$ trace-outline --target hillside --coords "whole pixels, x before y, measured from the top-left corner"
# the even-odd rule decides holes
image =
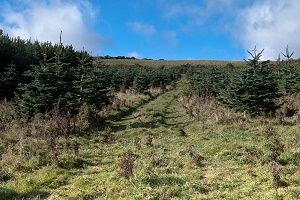
[[[171,67],[183,65],[191,65],[195,66],[199,65],[206,66],[224,66],[229,63],[231,63],[236,66],[245,65],[245,61],[231,61],[211,60],[151,60],[131,59],[99,59],[102,61],[106,64],[109,65],[135,65],[137,64],[145,66],[157,67],[164,66]]]
[[[263,117],[251,118],[246,115],[235,113],[218,105],[215,100],[198,97],[186,98],[182,96],[187,87],[187,81],[184,75],[176,84],[164,91],[156,91],[151,98],[142,95],[136,96],[128,91],[118,95],[120,100],[126,99],[130,96],[134,104],[120,112],[114,112],[109,115],[106,122],[106,130],[101,126],[83,135],[73,136],[68,141],[74,145],[64,147],[65,139],[61,138],[57,141],[61,146],[59,152],[57,165],[34,166],[38,158],[17,164],[12,154],[7,153],[1,156],[8,175],[7,181],[2,171],[1,178],[3,182],[0,187],[0,193],[1,199],[150,199],[259,199],[300,199],[300,172],[299,168],[300,160],[299,132],[300,128],[299,119],[285,118],[279,123],[278,119],[267,119]],[[272,167],[269,163],[272,152],[272,147],[278,147],[276,151],[279,155],[279,165]],[[36,151],[48,151],[37,141],[28,141],[24,140],[22,144],[25,152],[27,144],[37,146]],[[273,188],[273,177],[278,181],[278,191]],[[280,180],[273,175],[279,169]],[[40,122],[35,121],[36,125],[42,126],[40,118]],[[15,127],[12,131],[21,131]]]
[[[300,117],[300,62],[291,58],[287,48],[285,59],[274,62],[260,60],[263,51],[248,52],[252,58],[245,61],[178,61],[156,60],[114,59],[101,59],[93,57],[84,51],[75,51],[72,46],[27,41],[2,34],[0,45],[0,104],[0,199],[161,199],[300,199],[300,147],[299,143]]]

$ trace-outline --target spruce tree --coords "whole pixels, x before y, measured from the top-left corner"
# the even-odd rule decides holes
[[[224,88],[227,83],[227,74],[219,68],[215,67],[214,67],[209,70],[207,79],[208,85],[208,89],[207,89],[210,95],[214,96],[212,97],[217,97],[219,94],[222,88]]]
[[[133,88],[136,92],[141,93],[145,92],[145,90],[149,89],[150,85],[150,80],[149,73],[147,76],[147,73],[143,70],[141,70],[139,74],[137,74],[134,78],[133,84]]]
[[[299,93],[300,91],[300,68],[298,63],[293,59],[292,60],[292,56],[294,52],[290,53],[287,45],[286,50],[286,54],[282,53],[282,55],[287,59],[283,61],[280,61],[280,55],[278,58],[278,66],[279,64],[278,77],[279,81],[281,90],[285,93]]]
[[[58,102],[64,94],[66,90],[65,75],[66,77],[67,72],[65,69],[66,63],[61,62],[60,57],[61,49],[57,49],[55,57],[48,59],[47,51],[44,51],[43,56],[43,61],[40,61],[40,65],[32,65],[30,70],[26,71],[24,74],[25,77],[30,80],[29,83],[24,84],[20,84],[15,94],[16,96],[15,103],[18,110],[23,113],[27,113],[32,116],[36,113],[50,111],[54,106],[54,104]],[[54,60],[56,62],[50,62]]]
[[[193,72],[193,74],[189,76],[189,88],[188,95],[204,95],[208,94],[208,85],[209,85],[208,81],[208,77],[207,73],[203,72]]]
[[[264,114],[274,113],[279,106],[276,103],[276,99],[280,97],[277,81],[268,60],[261,62],[259,61],[262,54],[263,50],[256,55],[256,48],[253,54],[248,51],[252,58],[247,60],[248,67],[245,69],[240,71],[232,77],[230,82],[224,91],[219,99],[223,105],[227,106],[237,111],[244,111],[253,116]]]
[[[12,63],[8,65],[8,66],[2,74],[0,74],[0,100],[5,98],[8,100],[12,99],[14,96],[14,92],[16,89],[18,85],[19,81],[19,73],[16,67],[13,63]]]
[[[202,70],[191,72],[193,73],[189,75],[189,94],[204,95],[209,95],[215,97],[219,95],[221,89],[226,85],[227,81],[227,76],[225,72],[220,69],[216,67],[212,67],[214,68],[204,69],[200,69]]]
[[[108,88],[109,84],[108,79],[103,68],[103,64],[100,62],[91,62],[91,57],[90,59],[86,52],[82,52],[82,57],[78,59],[80,64],[74,69],[74,73],[73,88],[72,93],[73,91],[73,99],[74,105],[78,105],[77,108],[83,104],[83,103],[87,103],[88,105],[92,105],[100,109],[104,105],[109,103],[109,94],[110,90]]]

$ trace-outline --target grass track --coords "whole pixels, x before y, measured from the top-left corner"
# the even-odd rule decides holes
[[[216,106],[206,108],[205,121],[197,121],[188,115],[182,105],[182,93],[187,85],[184,76],[174,88],[132,110],[118,119],[112,117],[109,122],[114,140],[103,144],[101,136],[95,135],[77,138],[80,144],[79,158],[81,165],[77,167],[56,168],[52,166],[44,167],[28,173],[20,173],[12,180],[1,186],[0,191],[1,197],[12,195],[32,199],[44,198],[49,199],[137,199],[173,199],[274,199],[278,198],[289,199],[297,199],[300,195],[300,171],[296,161],[283,166],[281,175],[282,183],[278,191],[278,196],[273,187],[270,166],[262,163],[268,153],[265,140],[262,133],[269,122],[263,119],[251,119],[235,114],[231,114],[231,119],[226,122],[222,119],[228,115],[222,115],[216,120],[222,109]],[[296,153],[300,152],[299,145],[293,142],[299,139],[300,124],[295,122],[280,126],[275,126],[286,148],[282,156],[284,160],[291,160]],[[134,175],[129,181],[121,175],[120,163],[123,157],[123,153],[130,150],[136,155],[133,170]],[[137,149],[134,140],[140,138],[141,149]],[[146,145],[149,135],[152,139],[152,146]],[[188,136],[180,136],[181,128],[185,131]],[[60,159],[73,160],[72,156]]]

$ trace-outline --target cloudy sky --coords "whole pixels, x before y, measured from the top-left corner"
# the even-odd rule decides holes
[[[0,29],[11,36],[15,37],[19,36],[24,39],[47,41],[58,43],[60,31],[62,31],[62,40],[64,44],[72,44],[76,50],[84,49],[95,55],[107,55],[116,56],[121,55],[142,58],[177,60],[187,59],[224,60],[240,60],[248,58],[247,50],[253,50],[255,45],[258,50],[265,49],[263,59],[275,60],[280,52],[284,52],[288,44],[290,51],[295,51],[294,58],[300,58],[300,25],[298,21],[300,17],[300,0],[249,0],[245,1],[235,0],[98,0],[2,0],[0,4]]]

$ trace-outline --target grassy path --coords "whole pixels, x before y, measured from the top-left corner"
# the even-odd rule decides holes
[[[160,170],[173,170],[173,167],[168,167],[167,163],[171,162],[172,156],[161,157],[161,153],[168,151],[172,152],[176,149],[180,148],[187,138],[179,138],[179,128],[191,122],[191,119],[186,114],[184,109],[178,105],[182,92],[186,86],[186,79],[181,79],[173,89],[167,91],[157,98],[141,106],[136,110],[128,115],[124,115],[120,119],[110,120],[109,123],[112,130],[112,135],[117,139],[108,143],[98,143],[96,138],[89,139],[84,139],[81,152],[81,157],[86,161],[86,166],[80,170],[76,169],[72,170],[72,177],[67,178],[68,180],[66,184],[56,189],[49,199],[55,199],[74,198],[80,196],[85,197],[90,195],[92,199],[106,196],[107,199],[122,198],[126,199],[134,193],[140,193],[147,188],[147,184],[142,183],[139,177],[144,173],[147,168],[152,167],[153,163],[148,163],[149,159],[161,166],[156,168]],[[141,158],[135,162],[134,171],[140,171],[135,175],[136,179],[133,179],[130,183],[122,177],[120,177],[121,170],[119,168],[119,164],[123,153],[130,149]],[[170,180],[162,178],[151,180],[158,196],[164,182],[174,181],[185,182],[176,176],[170,175]],[[142,149],[137,150],[134,140],[139,137]],[[146,140],[151,136],[152,144],[147,147]],[[118,186],[118,178],[122,182]],[[89,186],[85,185],[89,181]]]
[[[68,184],[57,190],[59,195],[52,199],[57,199],[62,195],[62,191],[68,191],[67,197],[91,197],[91,199],[197,199],[258,199],[262,197],[269,199],[275,199],[277,194],[273,188],[270,167],[266,164],[261,164],[265,158],[261,155],[268,154],[265,145],[263,135],[258,132],[262,129],[261,125],[253,126],[253,122],[233,121],[224,123],[212,120],[205,123],[199,123],[187,115],[180,103],[181,96],[186,86],[186,81],[183,77],[174,88],[166,92],[157,98],[141,106],[136,110],[118,120],[110,121],[112,133],[117,139],[107,144],[87,141],[81,155],[90,164],[81,170],[75,170],[73,178]],[[132,163],[133,177],[129,180],[124,179],[124,168],[120,167],[120,163],[128,162]],[[287,199],[291,199],[299,187],[295,183],[291,190],[283,187],[279,190]],[[184,138],[179,131],[183,129],[188,134]],[[289,170],[299,174],[295,167],[291,166]],[[129,150],[133,153],[133,157],[128,157]],[[291,179],[297,182],[297,178]]]
[[[177,128],[182,125],[186,124],[190,119],[185,116],[185,109],[178,107],[179,99],[182,95],[185,85],[185,79],[182,79],[177,85],[176,87],[166,92],[157,98],[141,106],[135,111],[129,115],[123,117],[114,121],[111,121],[110,123],[112,127],[116,132],[117,135],[119,131],[121,131],[126,128],[131,131],[136,132],[132,129],[142,128],[146,128],[152,130],[159,128],[164,128],[168,129]]]
[[[300,123],[275,127],[278,133],[282,132],[281,139],[286,148],[282,154],[282,160],[288,163],[284,167],[282,164],[281,183],[278,193],[274,190],[272,180],[272,172],[267,160],[270,153],[267,141],[262,133],[270,122],[263,119],[251,119],[232,113],[226,114],[226,110],[215,105],[207,107],[203,104],[201,110],[205,120],[198,122],[187,115],[186,111],[181,104],[182,93],[186,87],[186,80],[184,76],[172,89],[134,109],[120,117],[108,120],[112,131],[107,141],[103,141],[104,130],[87,136],[74,138],[80,145],[79,152],[76,158],[72,152],[59,158],[65,166],[48,166],[29,172],[20,173],[4,185],[5,190],[0,189],[0,199],[15,199],[10,197],[14,196],[18,199],[51,199],[55,200],[92,199],[277,199],[297,199],[300,195],[299,144],[293,141],[299,141]],[[133,176],[127,180],[125,173]],[[186,136],[182,136],[181,130],[186,131]]]

